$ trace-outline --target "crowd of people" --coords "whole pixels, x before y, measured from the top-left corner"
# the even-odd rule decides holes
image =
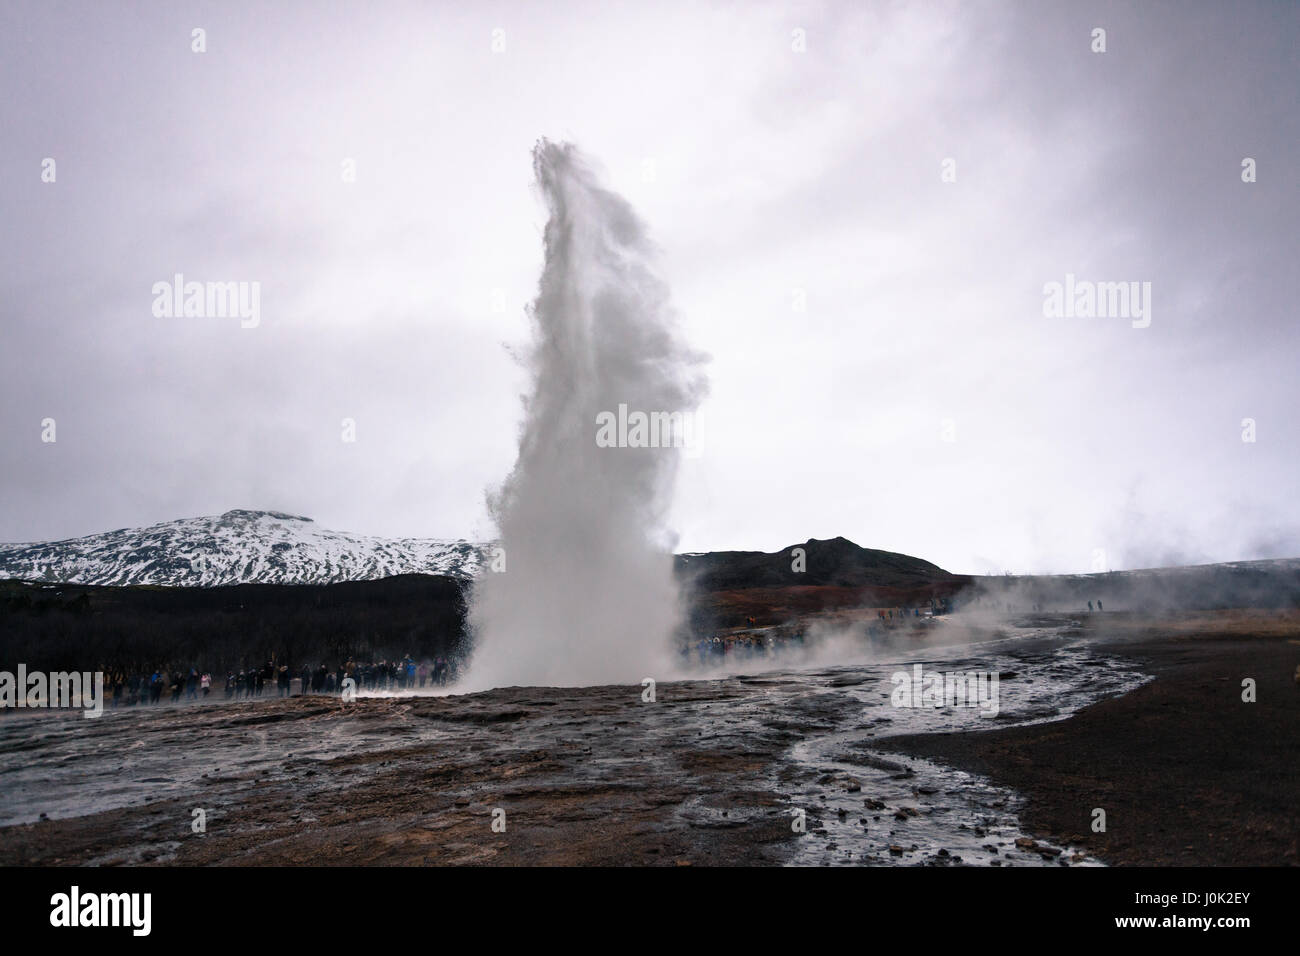
[[[455,662],[444,656],[418,662],[408,655],[399,661],[357,662],[351,659],[334,670],[322,663],[315,668],[290,669],[288,665],[269,661],[260,667],[250,667],[227,673],[222,690],[225,699],[243,699],[267,696],[289,697],[294,694],[333,694],[343,692],[345,679],[352,678],[355,691],[402,691],[446,686],[455,679]],[[188,672],[161,669],[148,674],[112,674],[107,677],[113,707],[145,704],[178,703],[209,698],[215,689],[211,673],[192,668]]]
[[[261,696],[266,685],[265,672],[269,666],[274,672],[278,696],[290,696],[293,679],[299,680],[300,693],[325,694],[340,693],[344,688],[346,678],[352,678],[355,691],[400,691],[447,685],[453,678],[453,661],[441,656],[429,661],[416,661],[408,655],[401,660],[359,663],[350,659],[335,670],[322,663],[314,669],[304,667],[299,673],[291,673],[287,666],[281,665],[277,670],[272,663],[261,669],[228,674],[225,686],[225,697],[230,698]]]
[[[174,703],[185,700],[196,700],[201,696],[205,698],[211,694],[212,680],[210,674],[191,669],[188,673],[178,671],[172,672],[164,669],[147,674],[116,674],[107,676],[113,706],[161,703],[165,698]]]
[[[803,632],[786,626],[759,627],[757,619],[751,616],[746,619],[747,630],[716,636],[706,636],[695,639],[681,647],[682,658],[687,662],[697,661],[700,666],[717,666],[728,662],[741,663],[750,660],[773,656],[790,647],[803,647],[805,639]],[[866,635],[873,638],[888,632],[895,627],[917,619],[937,617],[952,612],[952,598],[931,598],[927,604],[907,605],[876,609],[876,619],[866,626]]]
[[[689,660],[692,649],[701,666],[717,665],[730,661],[734,662],[752,660],[775,654],[789,646],[803,646],[803,633],[774,632],[766,634],[743,634],[700,638],[693,646],[684,648],[683,653]]]

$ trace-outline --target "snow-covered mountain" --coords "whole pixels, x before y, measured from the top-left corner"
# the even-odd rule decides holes
[[[462,540],[387,539],[336,532],[318,527],[311,519],[266,511],[233,510],[219,516],[182,519],[139,529],[125,529],[55,542],[0,545],[0,578],[103,585],[151,584],[173,586],[215,586],[246,583],[311,584],[377,579],[405,573],[441,574],[468,578],[478,573],[484,546]]]

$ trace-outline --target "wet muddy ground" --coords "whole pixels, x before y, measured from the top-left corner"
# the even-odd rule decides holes
[[[1121,622],[1098,635],[1106,650],[1133,659],[1156,678],[1129,694],[1106,699],[1063,722],[1007,728],[980,735],[900,736],[880,743],[883,750],[921,754],[949,766],[991,777],[1023,796],[1019,816],[1022,826],[1049,839],[1078,845],[1112,865],[1300,866],[1300,639],[1300,614],[1230,613],[1187,616],[1173,626],[1154,627],[1140,620]],[[1092,829],[1097,808],[1106,811],[1105,831]],[[1246,679],[1253,681],[1253,701],[1244,700]]]
[[[706,680],[660,681],[649,703],[640,684],[579,688],[505,688],[472,695],[270,699],[110,711],[96,721],[61,712],[11,712],[0,719],[0,864],[476,865],[589,864],[678,865],[782,864],[1097,865],[1110,848],[1079,828],[1049,826],[1022,781],[1013,789],[1005,765],[964,742],[1052,727],[1069,736],[1070,714],[1143,688],[1158,661],[1134,644],[1102,640],[1094,622],[1045,617],[993,625],[931,630],[908,646],[864,655],[854,663],[774,668],[754,661],[745,673]],[[1000,675],[998,716],[982,716],[979,708],[894,707],[892,675],[917,663],[943,672],[981,671]],[[1033,771],[1047,780],[1076,772],[1076,765],[1059,754]]]

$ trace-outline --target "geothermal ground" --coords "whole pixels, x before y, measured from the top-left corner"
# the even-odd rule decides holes
[[[98,720],[67,712],[10,712],[0,718],[0,864],[525,864],[661,864],[1095,865],[1109,863],[1295,864],[1300,755],[1300,692],[1291,675],[1300,659],[1300,616],[1293,612],[1227,612],[1155,620],[1120,614],[945,620],[897,634],[889,647],[835,647],[841,663],[754,661],[750,672],[657,683],[655,702],[644,702],[641,684],[577,688],[505,688],[470,695],[361,697],[350,703],[326,696],[109,710]],[[892,674],[917,662],[937,670],[978,670],[999,673],[999,711],[891,707]],[[1108,809],[1107,833],[1090,831],[1093,808]],[[1258,702],[1241,702],[1242,678],[1258,681]],[[202,808],[207,832],[191,826]]]

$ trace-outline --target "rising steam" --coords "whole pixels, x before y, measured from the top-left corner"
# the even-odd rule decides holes
[[[681,618],[671,554],[672,540],[665,523],[681,451],[675,447],[602,447],[597,441],[597,417],[615,414],[621,404],[634,411],[692,414],[706,389],[702,356],[688,349],[679,338],[666,287],[652,269],[653,249],[642,224],[625,199],[601,187],[575,147],[542,141],[533,150],[535,177],[549,209],[540,291],[530,309],[534,336],[525,360],[533,380],[514,470],[488,502],[504,553],[504,571],[484,571],[477,582],[469,613],[475,651],[466,683],[472,688],[514,685],[581,685],[635,681],[665,672],[673,633]]]

